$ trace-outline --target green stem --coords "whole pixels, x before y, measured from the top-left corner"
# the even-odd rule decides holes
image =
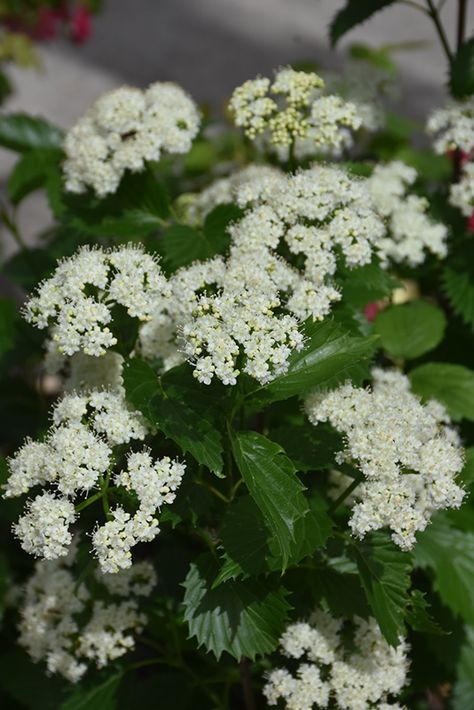
[[[21,250],[28,251],[28,247],[21,234],[15,222],[3,206],[0,212],[0,217],[4,224],[7,229]]]
[[[465,37],[465,33],[467,18],[467,0],[458,0],[458,11],[457,34],[457,52],[464,42]]]
[[[75,511],[78,513],[92,504],[103,496],[103,492],[101,491],[92,496],[81,503],[75,506]]]
[[[290,173],[296,172],[295,171],[296,167],[295,152],[295,140],[292,140],[292,141],[289,147],[288,160],[288,169]]]
[[[361,474],[356,477],[337,499],[333,502],[329,508],[328,512],[332,514],[357,487],[362,481],[364,477]]]
[[[448,42],[446,34],[441,22],[437,8],[434,4],[433,0],[426,0],[428,7],[428,14],[431,18],[435,26],[438,35],[447,58],[450,63],[452,61],[453,55],[450,47]]]

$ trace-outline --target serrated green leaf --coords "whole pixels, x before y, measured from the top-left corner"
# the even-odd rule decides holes
[[[350,618],[356,615],[366,619],[371,615],[368,603],[358,575],[345,572],[342,573],[330,568],[317,569],[317,571],[312,582],[312,587],[315,597],[325,602],[332,614],[338,617]]]
[[[418,541],[414,551],[415,562],[418,566],[431,568],[434,573],[434,587],[438,592],[443,602],[468,623],[474,624],[474,606],[472,602],[472,592],[474,585],[474,533],[467,531],[456,530],[444,517],[438,517],[426,530],[418,535]]]
[[[92,688],[85,688],[78,686],[67,700],[61,704],[59,710],[115,710],[117,706],[117,693],[123,675],[120,673],[111,676],[102,683]]]
[[[183,584],[185,588],[184,603],[184,618],[188,624],[190,637],[196,637],[199,645],[214,653],[218,660],[224,651],[238,660],[244,657],[254,660],[257,656],[270,653],[276,649],[290,606],[286,600],[287,590],[271,581],[259,582],[253,580],[225,582],[215,589],[211,588],[217,572],[216,561],[209,553],[198,558],[190,567],[187,577]]]
[[[389,296],[401,283],[397,280],[386,271],[374,264],[370,264],[357,268],[348,270],[342,285],[343,300],[352,306],[357,308],[361,308],[373,301],[379,300]]]
[[[443,271],[442,278],[443,289],[455,313],[461,317],[467,325],[474,329],[474,281],[470,273],[457,269],[445,267]]]
[[[442,628],[429,614],[430,605],[425,598],[425,594],[419,590],[413,590],[410,597],[410,601],[406,613],[406,621],[413,630],[418,632],[439,635],[444,635],[446,632]]]
[[[223,470],[223,446],[221,433],[214,425],[210,416],[206,416],[205,410],[190,402],[186,388],[181,389],[178,383],[167,384],[165,379],[161,380],[149,365],[136,357],[125,364],[123,377],[127,397],[131,404],[141,411],[147,419],[178,445],[183,451],[191,454],[197,462],[206,466],[218,476]]]
[[[255,396],[267,401],[283,400],[298,394],[307,394],[310,390],[319,386],[334,386],[340,381],[350,378],[354,371],[359,372],[360,366],[368,363],[374,354],[378,341],[378,336],[365,337],[355,337],[351,335],[338,324],[330,320],[319,322],[306,322],[304,331],[306,344],[300,352],[293,352],[289,359],[289,365],[287,373],[276,378],[272,382],[256,391]]]
[[[244,210],[237,205],[231,203],[218,205],[206,216],[204,223],[203,229],[206,236],[215,249],[215,253],[225,250],[228,245],[230,240],[227,234],[227,229],[230,224],[242,217]]]
[[[387,642],[394,647],[398,645],[400,636],[404,635],[405,628],[404,621],[405,611],[409,601],[408,591],[410,584],[410,576],[411,562],[410,555],[396,547],[387,535],[383,533],[374,533],[361,542],[354,544],[351,550],[351,556],[356,561],[360,576],[367,600]]]
[[[422,365],[410,371],[409,376],[411,382],[412,390],[424,400],[435,399],[442,403],[446,408],[451,418],[455,421],[465,418],[474,421],[474,371],[457,364],[433,362]]]
[[[250,496],[242,496],[230,506],[225,515],[220,535],[225,554],[224,562],[214,583],[214,587],[227,580],[242,577],[255,576],[273,571],[280,571],[282,562],[277,543],[266,526],[263,516],[256,504]],[[288,563],[291,567],[313,553],[315,549],[324,545],[332,530],[334,524],[325,511],[319,498],[309,500],[310,508],[308,514],[296,521],[295,541],[291,548]]]
[[[466,710],[474,707],[474,629],[471,625],[466,628],[466,640],[462,648],[461,653],[456,670],[457,679],[454,688],[452,703],[453,710]]]
[[[329,30],[330,38],[332,46],[335,46],[339,39],[354,27],[364,22],[377,12],[394,3],[397,0],[346,0],[345,7],[337,13],[330,25]]]
[[[452,96],[459,99],[472,95],[474,92],[474,37],[472,37],[462,44],[450,63],[449,80],[449,86]]]
[[[273,535],[282,563],[282,570],[287,565],[295,538],[297,521],[309,512],[308,504],[303,494],[304,487],[297,476],[295,467],[278,444],[255,432],[237,432],[232,438],[232,449],[237,465],[251,495],[262,514],[266,525]]]
[[[442,340],[447,322],[443,311],[430,303],[418,300],[401,305],[395,305],[385,309],[376,316],[374,323],[374,330],[380,337],[380,341],[382,346],[392,358],[396,359],[400,358],[413,359],[418,357],[435,348]]]
[[[14,346],[16,329],[16,325],[18,317],[17,308],[13,300],[6,298],[0,298],[0,357]]]
[[[19,152],[23,152],[38,148],[45,149],[57,149],[61,147],[63,139],[63,132],[57,127],[40,117],[35,117],[22,113],[0,115],[0,146]]]
[[[61,151],[54,149],[36,149],[24,153],[20,158],[16,164],[8,179],[7,186],[8,195],[13,204],[17,205],[29,194],[35,190],[45,185],[52,171],[57,171],[62,155]]]

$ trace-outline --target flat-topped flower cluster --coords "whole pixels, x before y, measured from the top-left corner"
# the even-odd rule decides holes
[[[454,480],[464,466],[463,450],[457,432],[451,427],[449,418],[443,406],[434,400],[423,405],[417,396],[411,392],[408,378],[400,372],[374,369],[372,373],[373,385],[366,389],[358,388],[349,383],[327,393],[316,392],[307,399],[306,410],[311,423],[328,422],[345,437],[345,448],[338,454],[339,462],[351,463],[362,475],[361,483],[354,491],[355,501],[349,525],[355,536],[362,538],[370,531],[386,528],[391,529],[394,542],[405,551],[411,549],[416,541],[416,532],[424,530],[435,511],[450,508],[459,508],[466,492]]]
[[[372,617],[368,621],[355,617],[352,641],[352,650],[348,650],[346,635],[342,633],[345,620],[334,617],[318,609],[307,622],[301,621],[290,625],[280,639],[280,650],[289,659],[298,659],[299,664],[294,674],[284,668],[272,670],[268,675],[264,691],[268,704],[274,707],[281,698],[287,710],[312,710],[316,708],[334,707],[343,710],[368,710],[373,707],[382,710],[403,710],[399,704],[390,700],[398,695],[407,681],[408,663],[407,656],[408,646],[401,637],[396,648],[391,647],[383,638],[377,623]]]

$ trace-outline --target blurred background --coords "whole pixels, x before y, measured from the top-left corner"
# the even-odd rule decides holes
[[[335,51],[330,48],[327,33],[328,24],[338,9],[344,5],[343,0],[105,0],[101,11],[92,17],[86,40],[79,46],[64,39],[38,45],[41,67],[26,71],[13,66],[9,72],[16,91],[2,106],[2,111],[23,111],[42,115],[65,128],[79,118],[94,100],[105,91],[123,83],[144,86],[153,81],[171,80],[179,83],[199,101],[207,104],[217,117],[234,86],[259,73],[267,74],[277,67],[292,62],[309,60],[326,69],[337,68],[345,62],[345,50],[353,43],[362,42],[374,47],[382,45],[403,45],[393,54],[399,67],[401,87],[397,102],[404,114],[422,121],[433,106],[441,104],[445,98],[446,61],[430,21],[409,4],[389,7],[346,36]],[[21,206],[20,225],[27,242],[47,221],[47,212],[40,195],[35,193]],[[445,0],[443,17],[450,39],[454,39],[456,2]],[[13,155],[3,152],[0,156],[0,189],[13,163]],[[0,232],[3,257],[14,248],[6,234]],[[471,10],[467,36],[474,30],[474,14]]]

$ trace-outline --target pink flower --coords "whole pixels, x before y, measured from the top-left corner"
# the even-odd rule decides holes
[[[82,43],[88,39],[92,32],[92,28],[91,15],[87,7],[79,4],[74,10],[71,16],[70,31],[70,35],[72,40],[77,43]]]
[[[373,322],[379,312],[383,309],[384,305],[379,301],[374,301],[376,302],[371,302],[367,304],[364,308],[364,314],[369,322]]]

